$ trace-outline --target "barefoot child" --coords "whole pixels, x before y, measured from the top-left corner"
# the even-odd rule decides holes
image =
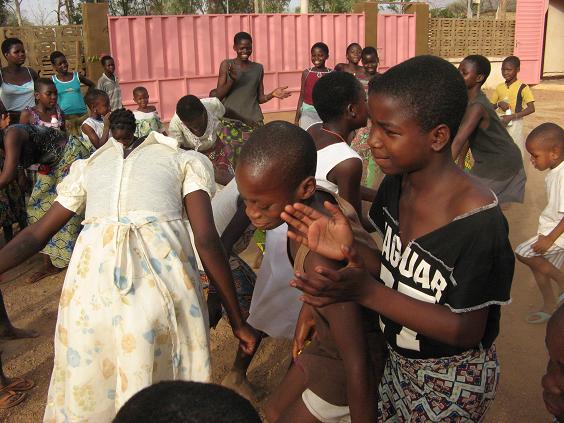
[[[520,70],[520,59],[515,56],[508,56],[502,63],[501,71],[505,82],[498,85],[490,100],[494,105],[494,107],[505,114],[500,117],[506,126],[509,133],[519,148],[524,159],[526,151],[524,144],[523,129],[523,118],[535,112],[534,99],[532,92],[529,86],[517,79],[517,76]]]
[[[110,102],[108,95],[104,91],[97,89],[93,89],[88,92],[85,97],[86,102],[89,108],[89,117],[85,120],[81,126],[82,137],[85,141],[90,143],[94,149],[99,149],[108,141],[110,134],[109,124]]]
[[[313,89],[318,80],[333,71],[325,66],[326,62],[329,56],[329,48],[325,43],[317,42],[311,47],[311,61],[314,66],[303,71],[301,81],[301,88],[294,123],[302,128],[306,130],[315,123],[322,122],[314,106],[312,97]]]
[[[330,306],[316,312],[325,323],[323,328],[319,327],[319,351],[312,346],[290,370],[265,411],[270,422],[314,422],[316,418],[322,421],[337,409],[342,418],[350,414],[354,422],[375,422],[375,380],[371,360],[366,342],[366,332],[371,326],[371,320],[366,318],[358,305],[350,303],[345,305]],[[331,194],[316,191],[315,175],[316,152],[313,140],[306,132],[286,122],[276,121],[256,130],[243,148],[236,177],[241,195],[245,202],[248,216],[257,228],[272,229],[284,223],[279,216],[285,203],[296,201],[304,202],[316,208],[320,208],[324,199],[335,201]],[[335,267],[339,264],[306,250],[297,243],[286,241],[288,258],[309,270],[320,264]]]
[[[145,87],[140,86],[133,89],[133,99],[139,109],[132,111],[136,119],[137,129],[135,135],[138,138],[146,136],[152,131],[155,131],[166,135],[166,132],[155,107],[156,106],[149,105],[149,93]]]
[[[20,122],[23,124],[37,125],[65,131],[65,117],[57,102],[58,96],[58,92],[55,84],[51,79],[43,78],[39,78],[35,84],[35,91],[36,105],[26,109],[21,113]]]
[[[107,55],[101,58],[100,61],[103,67],[104,71],[97,83],[97,88],[107,93],[110,101],[110,107],[112,111],[122,108],[122,99],[121,88],[119,84],[119,81],[115,74],[115,68],[116,68],[114,59],[111,56]]]
[[[238,56],[234,59],[227,59],[221,62],[215,96],[221,100],[225,106],[225,117],[238,120],[254,128],[263,124],[264,117],[259,105],[265,103],[275,98],[284,99],[292,94],[285,91],[288,87],[278,87],[270,93],[265,95],[263,82],[264,70],[261,64],[249,60],[253,50],[252,39],[251,35],[245,32],[239,32],[234,37],[233,49]]]
[[[184,212],[190,221],[199,253],[210,279],[217,284],[218,292],[229,315],[233,331],[249,353],[255,348],[254,332],[244,322],[237,304],[230,271],[213,222],[210,201],[214,186],[211,163],[199,153],[181,151],[174,140],[153,131],[146,139],[134,139],[135,119],[132,112],[121,109],[111,113],[110,122],[113,138],[88,159],[75,162],[68,176],[59,184],[57,199],[43,219],[19,233],[0,253],[0,274],[22,262],[39,250],[58,229],[77,213],[85,211],[85,221],[65,279],[59,306],[55,340],[55,357],[44,420],[110,422],[123,403],[144,387],[162,380],[179,380],[210,381],[211,372],[207,322],[203,293],[198,281],[198,276]]]
[[[548,203],[539,218],[539,225],[536,236],[521,244],[515,250],[517,259],[531,268],[543,299],[543,305],[540,311],[530,313],[526,319],[528,323],[543,323],[547,321],[558,304],[564,302],[564,273],[559,269],[564,262],[564,167],[562,163],[564,159],[564,130],[559,126],[553,123],[545,123],[532,130],[526,141],[526,148],[531,156],[531,161],[535,168],[541,171],[550,170],[546,176],[545,181]],[[556,282],[558,289],[558,301],[553,291],[552,281]]]
[[[364,72],[364,68],[359,63],[361,59],[362,47],[357,43],[352,43],[347,46],[346,55],[347,63],[340,63],[335,66],[335,71],[341,71],[350,73],[354,76],[358,76]]]
[[[87,108],[81,93],[81,84],[87,85],[90,89],[95,87],[95,83],[80,75],[77,71],[69,72],[69,64],[64,54],[58,50],[50,54],[50,61],[56,73],[52,78],[57,90],[58,95],[57,102],[64,114],[69,126],[67,130],[70,134],[79,136],[79,129],[87,114]]]
[[[526,178],[520,151],[501,122],[481,88],[490,74],[491,66],[489,60],[483,56],[477,55],[472,55],[465,58],[459,66],[459,70],[463,77],[467,88],[469,101],[465,115],[452,144],[453,159],[463,163],[469,147],[474,159],[474,164],[470,172],[495,193],[500,203],[518,202],[522,203],[524,198]]]
[[[507,223],[492,192],[458,167],[452,160],[450,145],[465,112],[467,99],[464,81],[450,63],[434,56],[418,56],[394,67],[370,83],[369,108],[373,126],[369,143],[376,161],[387,175],[381,185],[369,215],[383,239],[382,252],[364,247],[353,233],[345,216],[331,204],[326,205],[331,218],[299,203],[287,207],[283,218],[300,230],[289,233],[290,237],[335,260],[348,260],[348,266],[337,271],[324,267],[304,273],[300,271],[292,284],[305,292],[304,300],[314,306],[353,301],[380,314],[380,326],[386,339],[390,353],[379,389],[378,421],[467,421],[478,422],[482,420],[495,395],[499,374],[499,366],[494,342],[499,332],[500,306],[509,302],[515,261],[508,238]]]

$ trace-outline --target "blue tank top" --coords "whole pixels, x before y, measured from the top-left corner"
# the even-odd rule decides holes
[[[73,77],[69,82],[61,81],[53,74],[52,79],[57,89],[58,95],[58,104],[65,115],[82,115],[86,113],[87,109],[80,90],[80,80],[77,72],[73,72]]]

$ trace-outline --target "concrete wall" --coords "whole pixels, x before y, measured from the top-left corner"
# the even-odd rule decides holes
[[[490,75],[483,86],[484,90],[493,90],[499,84],[505,82],[501,74],[501,67],[504,57],[489,57],[491,65],[491,70]],[[464,58],[452,58],[450,59],[446,59],[457,67],[461,62]]]
[[[561,46],[564,39],[564,0],[550,0],[548,10],[545,38],[543,72],[543,77],[558,76],[564,76],[564,48]]]

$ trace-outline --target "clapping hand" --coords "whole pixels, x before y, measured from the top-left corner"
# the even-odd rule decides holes
[[[283,87],[279,87],[275,89],[272,93],[272,96],[279,99],[283,99],[288,97],[292,94],[291,93],[286,91],[286,89],[289,87],[287,86]]]

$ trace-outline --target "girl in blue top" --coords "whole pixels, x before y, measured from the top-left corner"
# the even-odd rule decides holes
[[[57,102],[66,117],[67,123],[67,131],[74,135],[78,134],[78,129],[86,117],[87,109],[80,89],[81,83],[86,85],[90,88],[95,88],[95,83],[77,73],[79,72],[69,72],[69,64],[64,54],[58,50],[50,54],[50,60],[56,73],[52,78],[58,93],[58,98]]]

